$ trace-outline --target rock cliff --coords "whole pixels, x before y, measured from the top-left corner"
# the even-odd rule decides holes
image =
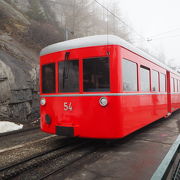
[[[39,61],[39,50],[45,46],[56,42],[64,40],[64,36],[60,34],[61,30],[56,24],[55,19],[51,17],[56,16],[51,9],[51,6],[46,3],[49,1],[31,0],[0,0],[0,120],[7,120],[11,119],[15,121],[21,122],[25,122],[33,120],[38,117],[39,107],[38,87],[39,67],[38,65]]]

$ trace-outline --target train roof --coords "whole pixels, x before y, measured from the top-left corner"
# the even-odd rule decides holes
[[[61,42],[50,45],[46,47],[41,50],[40,55],[41,56],[56,52],[64,50],[74,49],[79,48],[96,46],[107,45],[119,45],[139,55],[156,64],[160,66],[177,75],[180,75],[180,74],[176,72],[167,66],[143,51],[135,47],[131,44],[119,37],[114,35],[97,35],[95,36],[91,36],[74,39]]]

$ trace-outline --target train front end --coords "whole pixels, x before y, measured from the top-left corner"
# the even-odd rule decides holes
[[[118,138],[122,136],[121,125],[119,119],[119,102],[114,94],[119,89],[118,78],[118,70],[119,46],[109,45],[107,50],[107,45],[102,45],[100,46],[94,46],[60,50],[41,55],[40,60],[40,101],[41,123],[41,130],[45,132],[65,136],[77,137],[94,138]]]

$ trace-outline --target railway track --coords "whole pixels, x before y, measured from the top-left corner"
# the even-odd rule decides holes
[[[3,137],[17,134],[26,132],[31,131],[38,129],[39,129],[39,125],[38,127],[34,127],[22,129],[8,132],[4,133],[0,133],[0,138]]]
[[[35,168],[39,168],[45,164],[47,165],[50,161],[53,165],[52,161],[56,160],[60,162],[64,162],[62,163],[58,166],[53,167],[53,169],[45,167],[48,171],[44,170],[45,174],[40,175],[37,179],[45,179],[56,174],[57,173],[59,173],[71,165],[75,163],[96,151],[98,149],[103,147],[103,148],[107,145],[111,145],[117,141],[123,143],[127,141],[131,137],[126,137],[126,138],[119,140],[120,139],[114,140],[112,140],[107,143],[107,141],[90,140],[84,139],[76,139],[72,138],[72,139],[67,138],[66,142],[65,144],[65,140],[62,145],[53,149],[47,150],[31,156],[9,165],[0,168],[0,179],[4,180],[20,176],[22,177],[24,173],[27,173],[33,169],[33,171],[37,171],[36,170]],[[79,155],[78,151],[82,151]],[[66,158],[68,160],[63,160]],[[85,148],[85,150],[82,149]],[[23,176],[26,177],[28,176]]]
[[[0,168],[0,179],[4,180],[5,179],[9,179],[14,178],[19,176],[23,177],[23,173],[30,173],[31,170],[36,171],[36,168],[38,168],[42,166],[44,168],[44,164],[46,165],[50,162],[52,165],[54,160],[61,161],[65,161],[58,166],[54,166],[54,168],[50,170],[51,169],[43,171],[46,173],[40,175],[37,179],[45,179],[49,177],[54,175],[59,174],[68,167],[77,162],[96,151],[96,150],[106,146],[103,146],[107,144],[102,141],[75,139],[69,139],[68,137],[65,144],[65,140],[59,147],[55,147],[54,149],[47,150],[43,152],[38,153],[27,158],[25,158],[16,162]],[[110,143],[110,145],[117,141],[121,142],[122,143],[126,142],[133,136],[135,135],[132,134],[127,137],[123,139],[119,140],[113,140],[108,143],[108,146]],[[82,147],[86,147],[86,151],[85,149],[82,153],[76,155],[76,153],[76,151],[80,150],[80,151],[84,148]],[[75,154],[73,157],[71,154]],[[66,158],[69,160],[64,160]],[[45,168],[48,169],[46,166]]]
[[[80,148],[90,142],[89,140],[85,141],[83,141],[78,139],[74,141],[69,141],[69,142],[58,147],[47,151],[42,152],[27,158],[23,159],[20,161],[9,165],[4,167],[0,168],[0,179],[4,180],[7,179],[13,178],[30,169],[35,168],[56,158],[63,156],[76,150]]]
[[[93,147],[89,148],[89,150],[87,150],[80,155],[76,155],[75,157],[69,158],[69,160],[64,163],[63,163],[58,167],[57,167],[53,170],[46,174],[40,177],[39,180],[43,180],[58,173],[61,173],[62,171],[70,166],[75,163],[86,157],[96,151],[100,145],[96,145]]]
[[[9,179],[21,176],[20,180],[24,177],[28,177],[28,175],[23,175],[29,173],[31,174],[31,171],[35,171],[39,172],[38,168],[43,168],[43,173],[39,175],[37,179],[45,179],[56,174],[56,173],[60,173],[65,169],[68,167],[84,158],[93,153],[98,149],[102,147],[107,144],[103,141],[90,140],[78,139],[70,139],[69,142],[65,143],[58,147],[47,151],[42,152],[27,158],[20,161],[1,168],[0,169],[0,179],[3,180]],[[49,163],[50,164],[56,164],[53,168],[48,168]],[[60,162],[59,166],[53,161]],[[114,142],[112,140],[111,144]]]

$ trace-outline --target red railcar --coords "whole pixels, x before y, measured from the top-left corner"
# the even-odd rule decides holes
[[[180,107],[180,75],[150,56],[131,45],[117,36],[109,35],[99,35],[71,40],[54,44],[47,47],[42,50],[40,56],[40,90],[41,104],[40,108],[41,114],[41,128],[44,132],[66,136],[73,136],[93,138],[121,138],[143,127],[152,122],[168,115]]]

